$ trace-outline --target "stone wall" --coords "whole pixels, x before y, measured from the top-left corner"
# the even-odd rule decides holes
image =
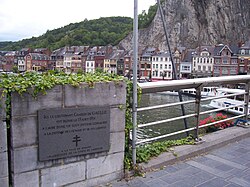
[[[8,159],[7,142],[7,131],[5,119],[5,98],[1,98],[0,103],[0,186],[3,187],[8,186],[9,181],[8,174]],[[0,89],[0,96],[2,95],[2,91]]]
[[[79,89],[69,85],[63,86],[57,86],[48,91],[46,95],[39,94],[36,99],[27,93],[20,96],[16,93],[12,93],[12,114],[10,134],[11,134],[11,179],[14,187],[25,187],[30,186],[34,187],[63,186],[77,187],[84,186],[94,186],[99,184],[103,184],[112,180],[122,178],[124,173],[124,169],[123,165],[124,155],[125,133],[124,134],[125,122],[126,86],[125,82],[115,83],[96,83],[93,88],[89,88],[87,84],[82,84]],[[38,110],[60,108],[71,108],[97,106],[107,106],[108,104],[111,108],[110,115],[110,150],[106,152],[84,155],[62,159],[51,160],[42,162],[38,160]],[[123,104],[123,109],[120,108]]]

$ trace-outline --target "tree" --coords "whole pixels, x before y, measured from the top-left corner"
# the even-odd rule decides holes
[[[12,68],[12,72],[15,73],[19,73],[18,67],[17,66],[13,66]]]

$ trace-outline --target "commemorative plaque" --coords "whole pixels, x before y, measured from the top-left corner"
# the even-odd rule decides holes
[[[110,109],[109,105],[104,107],[88,107],[84,108],[64,109],[56,109],[42,110],[38,111],[38,138],[39,142],[38,143],[39,161],[43,161],[47,160],[65,158],[87,154],[108,151],[110,143]]]

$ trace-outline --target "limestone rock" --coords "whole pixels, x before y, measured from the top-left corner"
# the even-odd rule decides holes
[[[184,46],[190,48],[194,48],[200,45],[225,43],[229,44],[247,41],[250,36],[250,0],[165,0],[162,6],[167,26],[169,39],[171,47],[172,48],[180,46]],[[159,10],[158,10],[154,19],[149,27],[139,31],[139,47],[143,47],[148,46],[157,47],[161,50],[166,50],[166,40],[161,19]],[[119,44],[126,49],[132,49],[132,32]]]

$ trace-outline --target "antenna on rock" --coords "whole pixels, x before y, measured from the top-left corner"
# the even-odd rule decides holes
[[[163,13],[163,12],[160,0],[157,0],[158,7],[160,12],[161,18],[163,25],[165,35],[166,39],[167,47],[169,51],[171,63],[172,63],[173,71],[173,76],[174,80],[179,80],[179,76],[178,78],[176,67],[175,64],[173,60],[173,56],[171,50],[168,38],[167,28]],[[181,90],[178,90],[178,94],[180,102],[183,102],[182,94]],[[185,111],[183,103],[181,106],[182,114],[184,117],[185,115]],[[187,122],[185,117],[183,120],[184,120],[184,124],[186,129],[188,128]],[[187,136],[189,136],[189,132],[186,132]]]

